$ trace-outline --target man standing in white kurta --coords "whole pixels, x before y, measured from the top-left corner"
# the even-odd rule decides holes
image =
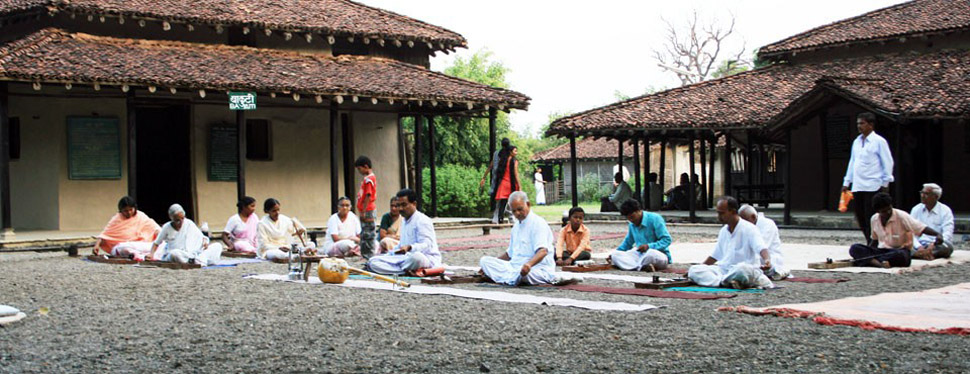
[[[763,214],[758,212],[752,205],[744,204],[739,208],[739,214],[741,218],[753,224],[755,224],[761,234],[762,239],[769,249],[771,264],[771,269],[766,272],[766,275],[773,280],[778,280],[786,278],[790,276],[790,270],[784,265],[784,261],[780,250],[781,242],[778,228],[775,222]]]
[[[220,259],[223,247],[221,243],[209,243],[209,239],[205,236],[192,220],[185,218],[185,210],[178,204],[174,204],[168,209],[168,214],[171,220],[163,225],[159,234],[153,244],[149,258],[153,258],[160,245],[165,243],[164,252],[160,260],[185,264],[192,262],[205,266],[213,264]]]
[[[485,256],[480,259],[481,272],[496,283],[516,286],[521,283],[527,285],[550,284],[563,285],[579,282],[578,278],[556,276],[554,256],[551,252],[554,248],[554,237],[548,223],[537,215],[531,212],[527,195],[521,191],[515,191],[509,197],[509,205],[515,218],[515,222],[511,232],[510,244],[506,252],[498,257]]]
[[[700,286],[715,287],[725,286],[735,288],[766,288],[774,286],[763,271],[771,268],[770,254],[756,226],[738,216],[739,203],[734,197],[724,196],[718,200],[716,207],[719,221],[725,224],[719,232],[716,246],[712,255],[707,258],[702,265],[691,266],[688,270],[688,278]]]
[[[404,219],[400,232],[401,238],[399,244],[394,247],[389,254],[372,257],[367,263],[367,267],[375,273],[396,275],[415,272],[419,269],[439,267],[442,263],[441,256],[437,243],[432,220],[417,209],[417,195],[415,191],[406,188],[398,192],[396,202]]]

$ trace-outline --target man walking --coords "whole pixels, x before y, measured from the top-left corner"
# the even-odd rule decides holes
[[[855,216],[867,241],[871,235],[870,219],[874,213],[872,206],[872,197],[879,192],[886,192],[890,183],[894,182],[893,171],[894,161],[887,141],[874,131],[876,116],[868,111],[857,115],[857,127],[860,134],[854,141],[851,148],[851,154],[844,179],[842,191],[847,191],[851,188],[855,202]]]

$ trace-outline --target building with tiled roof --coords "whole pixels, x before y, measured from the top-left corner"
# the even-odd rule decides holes
[[[740,195],[742,199],[780,202],[783,198],[787,209],[834,210],[852,139],[856,136],[855,115],[866,110],[878,115],[877,131],[891,142],[896,160],[894,191],[902,207],[907,209],[918,201],[916,195],[902,192],[918,190],[922,183],[935,182],[958,194],[970,192],[970,182],[956,176],[969,160],[970,132],[966,127],[970,114],[970,1],[917,0],[889,7],[813,29],[761,48],[758,57],[774,64],[755,70],[646,95],[561,118],[551,124],[547,134],[562,136],[592,135],[626,139],[638,137],[641,141],[690,137],[712,132],[727,141],[732,154],[731,177],[719,182],[719,192]],[[950,201],[955,210],[970,211],[970,201]],[[767,157],[765,151],[781,150],[781,158]],[[784,173],[789,162],[795,172]],[[773,175],[767,169],[781,170]]]
[[[355,196],[360,177],[352,165],[359,155],[369,156],[379,176],[377,202],[412,184],[420,191],[421,173],[411,176],[409,165],[423,164],[421,151],[411,159],[401,121],[407,117],[466,116],[495,118],[497,111],[527,110],[530,98],[520,93],[452,77],[429,69],[431,56],[467,46],[467,41],[458,33],[399,14],[346,0],[160,0],[0,0],[0,138],[0,176],[0,218],[4,229],[97,230],[115,212],[118,199],[126,194],[138,199],[139,208],[160,222],[167,221],[167,206],[178,202],[196,222],[209,221],[215,229],[236,211],[237,197],[248,195],[261,201],[271,196],[283,202],[285,211],[311,226],[323,226],[340,195]],[[414,146],[419,150],[432,131],[422,119]],[[378,204],[378,215],[387,210],[386,204]]]

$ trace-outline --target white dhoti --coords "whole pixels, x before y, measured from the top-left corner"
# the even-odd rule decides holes
[[[732,266],[726,271],[722,267],[715,265],[697,265],[691,266],[688,270],[688,278],[696,284],[707,287],[720,287],[722,286],[734,288],[768,288],[774,285],[759,267],[749,264],[737,264]]]
[[[199,251],[190,251],[183,249],[176,249],[168,251],[165,255],[162,256],[161,261],[175,262],[185,264],[192,262],[205,266],[213,265],[221,259],[221,254],[223,250],[223,245],[220,243],[211,243],[205,250]]]
[[[372,271],[379,274],[399,275],[410,271],[414,271],[421,268],[428,268],[433,267],[433,263],[428,257],[421,253],[409,252],[405,254],[391,254],[372,257],[367,263],[368,268]]]
[[[142,260],[150,253],[153,242],[148,242],[123,242],[118,244],[112,248],[111,255],[118,257],[129,257]]]
[[[480,262],[480,266],[485,275],[496,283],[514,286],[524,283],[530,285],[547,284],[551,284],[555,282],[555,276],[554,272],[548,269],[533,267],[525,277],[521,277],[521,268],[523,264],[513,264],[509,261],[501,260],[495,257],[486,256],[481,258]]]
[[[349,239],[346,239],[335,242],[328,241],[323,244],[322,251],[325,254],[332,257],[344,257],[359,254],[359,248],[357,243]]]
[[[653,249],[649,249],[642,253],[635,249],[624,251],[614,250],[610,256],[613,265],[622,270],[627,270],[638,271],[651,265],[657,270],[666,269],[668,264],[668,258],[663,252]]]

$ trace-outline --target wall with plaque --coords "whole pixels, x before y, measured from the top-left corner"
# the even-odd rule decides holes
[[[67,117],[67,147],[69,179],[74,180],[121,179],[122,169],[119,120],[115,118],[87,117]]]
[[[208,150],[208,181],[229,181],[233,182],[237,180],[237,129],[235,125],[231,124],[215,124],[210,127]]]
[[[854,138],[850,131],[851,121],[849,116],[845,115],[830,115],[826,117],[825,125],[826,124],[825,134],[827,138],[826,143],[828,155],[830,159],[848,159],[850,156],[852,143]]]

